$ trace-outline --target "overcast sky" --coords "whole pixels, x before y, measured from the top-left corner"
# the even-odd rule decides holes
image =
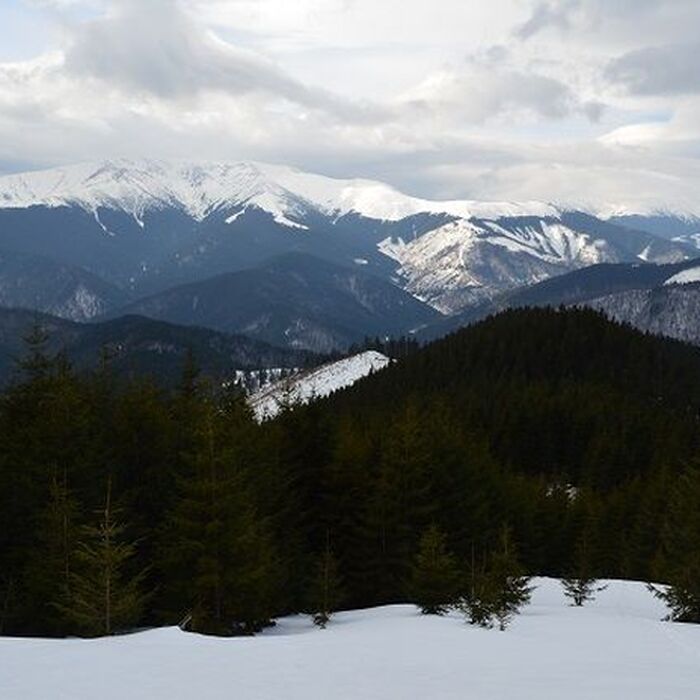
[[[256,160],[288,164],[331,175],[375,177],[422,196],[491,199],[540,199],[595,204],[700,208],[700,0],[0,0],[0,172],[112,157],[172,157],[202,160]]]

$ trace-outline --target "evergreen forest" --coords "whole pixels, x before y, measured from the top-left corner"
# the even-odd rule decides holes
[[[213,382],[199,372],[195,355],[188,356],[175,390],[160,383],[157,376],[127,377],[115,373],[106,354],[93,371],[76,371],[37,325],[28,335],[11,384],[0,397],[0,635],[96,636],[167,623],[215,635],[254,634],[286,612],[310,612],[325,626],[333,610],[414,601],[429,611],[441,611],[446,600],[459,597],[488,562],[516,549],[522,573],[588,581],[620,578],[671,583],[682,595],[678,619],[700,620],[700,349],[644,334],[588,310],[533,309],[508,311],[421,348],[402,349],[390,367],[329,398],[286,410],[275,420],[257,424],[239,391]]]

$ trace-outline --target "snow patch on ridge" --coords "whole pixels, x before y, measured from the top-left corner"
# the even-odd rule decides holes
[[[357,355],[294,375],[267,386],[249,397],[249,403],[257,419],[261,421],[276,417],[285,407],[307,403],[315,399],[326,397],[336,391],[349,386],[371,373],[385,368],[390,362],[389,358],[377,351],[367,351]]]
[[[677,284],[678,285],[689,284],[697,282],[700,282],[700,266],[687,269],[682,271],[668,279],[664,283],[665,286]]]

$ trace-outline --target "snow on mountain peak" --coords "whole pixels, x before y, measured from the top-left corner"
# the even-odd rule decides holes
[[[255,206],[271,213],[282,224],[300,227],[287,217],[298,213],[300,206],[311,206],[329,215],[340,216],[352,213],[379,220],[395,221],[420,213],[440,213],[462,218],[498,218],[506,216],[557,216],[558,208],[539,202],[513,203],[490,203],[461,200],[433,201],[410,196],[380,182],[362,179],[339,179],[303,172],[289,167],[251,162],[225,163],[118,159],[0,177],[0,208],[24,208],[36,205],[52,206],[78,205],[92,212],[102,207],[124,210],[138,218],[147,210],[173,206],[181,209],[197,220],[203,219],[216,210]]]

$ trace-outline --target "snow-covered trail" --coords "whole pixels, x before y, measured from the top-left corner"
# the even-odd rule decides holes
[[[532,603],[505,633],[467,627],[458,615],[439,618],[420,616],[412,606],[395,606],[339,614],[325,631],[316,630],[305,617],[286,618],[265,634],[251,639],[216,639],[195,636],[170,628],[103,640],[0,640],[0,697],[4,700],[139,700],[213,699],[268,700],[378,700],[437,699],[502,700],[692,700],[700,697],[700,626],[661,623],[664,610],[642,584],[615,582],[585,609],[568,608],[556,581],[540,579]]]

